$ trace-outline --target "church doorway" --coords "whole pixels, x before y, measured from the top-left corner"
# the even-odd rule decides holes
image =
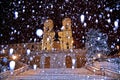
[[[65,62],[66,64],[66,68],[72,68],[72,60],[71,56],[66,56]]]
[[[50,57],[45,57],[45,61],[44,68],[50,68]]]

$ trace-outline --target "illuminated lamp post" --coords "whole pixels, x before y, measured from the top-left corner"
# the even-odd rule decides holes
[[[15,60],[17,59],[17,56],[16,55],[12,55],[12,59]]]
[[[101,58],[101,54],[100,53],[96,55],[98,56],[96,57]]]
[[[118,55],[120,58],[120,46],[118,44],[116,47],[118,51]]]

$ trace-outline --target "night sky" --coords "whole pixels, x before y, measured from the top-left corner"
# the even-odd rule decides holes
[[[42,37],[38,37],[36,34],[36,32],[38,29],[42,29],[43,31],[43,24],[45,20],[50,18],[51,19],[54,21],[54,30],[57,31],[61,29],[62,25],[62,20],[67,17],[71,18],[72,22],[72,26],[74,42],[74,46],[77,48],[81,48],[84,47],[85,41],[86,32],[91,28],[98,29],[100,29],[100,31],[107,34],[108,36],[108,43],[110,47],[114,49],[117,44],[120,44],[120,24],[119,26],[120,19],[119,14],[120,16],[120,0],[9,0],[5,1],[0,0],[0,44],[4,44],[23,43],[40,42]],[[83,17],[83,21],[82,19]]]

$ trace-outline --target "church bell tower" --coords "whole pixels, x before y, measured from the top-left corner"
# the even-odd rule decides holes
[[[66,18],[64,19],[63,19],[62,23],[63,27],[62,25],[62,30],[59,32],[58,33],[61,38],[60,39],[61,50],[72,49],[73,49],[73,41],[72,32],[72,28],[71,30],[72,23],[70,18]]]
[[[73,41],[72,32],[72,28],[71,30],[72,23],[70,18],[65,18],[64,20],[63,18],[62,25],[63,25],[61,29],[61,31],[57,32],[53,31],[53,29],[54,25],[52,20],[50,19],[46,20],[44,24],[44,32],[42,42],[42,50],[62,50],[73,49]]]

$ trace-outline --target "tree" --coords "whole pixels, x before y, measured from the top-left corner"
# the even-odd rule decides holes
[[[98,30],[92,29],[91,29],[87,32],[86,33],[86,45],[85,46],[87,50],[87,56],[86,54],[87,59],[94,58],[92,57],[97,57],[98,54],[104,55],[108,55],[110,52],[110,50],[107,43],[108,38],[107,34],[100,32],[99,28]]]

